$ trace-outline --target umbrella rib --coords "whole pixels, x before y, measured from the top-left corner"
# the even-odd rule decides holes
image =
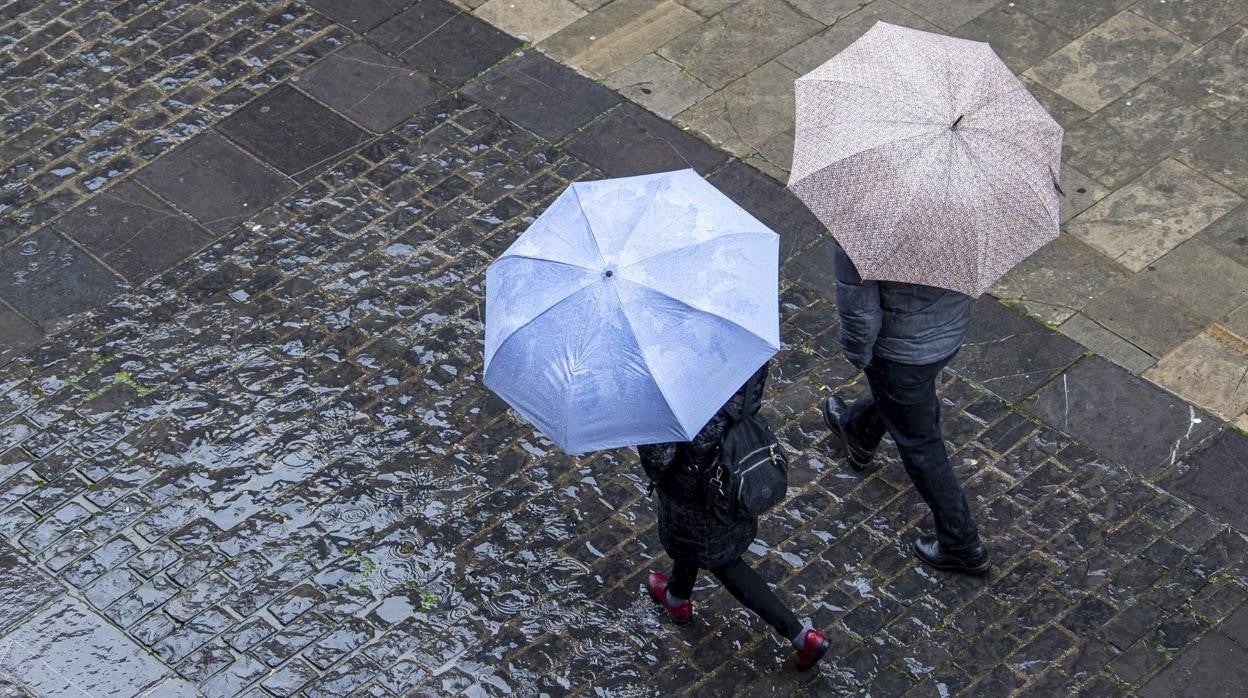
[[[966,113],[966,116],[971,116],[983,109],[1005,98],[1022,91],[1030,93],[1026,90],[1026,86],[1019,82],[1015,88],[1002,92],[970,111]],[[1052,121],[1052,116],[1044,112],[1047,117]],[[1058,126],[1059,130],[1062,128],[1053,120],[1054,125]],[[962,128],[971,128],[965,126]]]
[[[819,174],[823,171],[834,166],[843,161],[877,149],[895,145],[909,141],[924,138],[935,138],[940,134],[925,133],[898,139],[879,144],[841,156],[812,170],[807,174],[798,179],[799,183],[803,181]],[[909,160],[906,164],[906,167],[910,164]],[[911,157],[911,161],[915,158]]]
[[[989,188],[998,193],[1002,193],[995,182],[987,174],[984,170],[981,159],[977,156],[969,146],[964,143],[964,147],[973,160],[980,166],[977,169],[980,175],[984,175],[982,178]],[[1024,186],[1028,191],[1041,205],[1046,213],[1052,214],[1031,185],[1024,180]],[[1043,229],[1047,224],[1036,220],[1026,209],[1022,209],[1021,214],[1023,216],[1036,227]]]
[[[897,209],[901,213],[893,222],[894,228],[904,215],[923,187],[924,180],[931,167],[930,161],[924,169],[924,177],[916,178],[916,182],[914,187],[909,194],[904,204]],[[885,254],[879,256],[879,260],[881,261],[892,256],[899,248],[902,237],[895,234],[892,236],[894,243]],[[936,153],[929,154],[929,160],[935,157]],[[912,157],[911,162],[919,156]],[[949,144],[950,149],[953,144]],[[872,260],[873,263],[878,260]]]
[[[991,64],[990,60],[1000,60],[994,54],[990,56],[986,56],[980,62],[979,71],[972,80],[964,81],[957,87],[956,94],[954,92],[952,83],[950,86],[950,97],[956,112],[959,105],[960,99],[963,93],[970,87],[985,76]],[[978,111],[979,107],[961,114],[964,116]],[[995,101],[998,97],[993,97],[989,102]]]
[[[818,86],[819,83],[834,83],[864,90],[878,94],[888,99],[901,105],[914,116],[921,118],[924,116],[917,111],[914,106],[879,88],[867,85],[860,84],[837,78],[815,78],[808,81],[812,86]]]
[[[986,136],[1013,148],[1017,151],[1025,155],[1027,154],[1024,148],[1018,143],[1002,137],[992,131],[982,128],[972,127],[972,130],[983,132]],[[1054,213],[1049,206],[1031,184],[1025,178],[1021,178],[1029,193],[1038,201],[1045,212],[1051,215]],[[978,164],[981,160],[968,145],[967,150]]]
[[[565,261],[551,259],[543,257],[521,254],[512,253],[510,254],[505,254],[497,259],[494,263],[502,262],[509,259],[521,259],[544,262],[566,266],[577,269],[582,269],[590,272],[597,271],[580,265]]]
[[[987,242],[985,232],[987,228],[979,206],[973,204],[971,208],[975,221],[979,225],[975,226],[976,236],[976,260],[974,286],[976,292],[980,289],[984,266],[983,262],[985,257]],[[972,170],[971,174],[978,182],[985,179],[981,166]],[[959,139],[959,143],[973,160],[977,160],[969,145],[963,139]],[[996,190],[988,181],[982,183],[990,189]]]
[[[649,358],[637,337],[637,333],[633,322],[616,286],[612,284],[612,291],[616,298],[618,307],[627,324],[635,342],[642,360],[657,390],[662,397],[669,412],[684,431],[684,426],[672,405],[671,400],[664,388],[657,379],[650,364]],[[685,434],[691,441],[694,435]]]
[[[493,353],[490,358],[497,356],[511,339],[522,330],[579,294],[583,292],[599,280],[590,277],[584,285],[571,292],[561,299],[553,303],[516,328],[509,334],[500,340]]]
[[[631,262],[620,268],[620,271],[648,261],[667,254],[690,250],[694,248],[712,243],[721,241],[725,238],[742,236],[767,235],[769,232],[761,231],[741,231],[737,232],[724,233],[708,240],[691,243],[667,250],[656,253]]]
[[[600,261],[605,267],[606,261],[602,253],[597,236],[593,228],[592,222],[586,214],[583,204],[576,187],[576,183],[569,185],[569,190],[571,190],[576,198],[577,204],[577,208],[585,222],[591,239],[594,245]]]
[[[647,285],[626,279],[620,279],[622,281],[657,294],[672,301],[704,315],[709,315],[732,325],[752,336],[759,337],[756,333],[733,320],[696,306],[688,302],[675,297],[663,291]],[[623,304],[621,301],[621,306],[623,309]]]
[[[935,138],[930,133],[901,139],[870,148],[865,149],[826,164],[814,170],[809,174],[797,181],[796,185],[800,186],[802,182],[812,178],[843,161],[860,155],[874,149],[897,144],[924,137]],[[899,171],[906,169],[924,152],[921,150],[909,158],[904,165],[898,168]],[[860,197],[855,200],[855,204],[871,192],[865,190]],[[831,230],[832,226],[816,214],[824,225]]]
[[[937,127],[941,125],[932,121],[910,121],[880,117],[874,117],[870,118],[865,117],[855,120],[824,123],[814,126],[808,126],[798,129],[799,132],[806,132],[817,131],[843,125],[859,123],[888,124],[897,124],[916,125]]]

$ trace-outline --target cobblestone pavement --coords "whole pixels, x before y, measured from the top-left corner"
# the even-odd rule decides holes
[[[698,133],[782,181],[787,179],[793,140],[793,80],[831,57],[879,20],[988,42],[1065,128],[1063,236],[1002,280],[992,291],[1103,356],[1248,430],[1248,263],[1248,46],[1248,0],[676,0],[453,0],[465,8],[621,92],[638,103]]]
[[[972,339],[943,379],[946,436],[997,564],[988,580],[935,575],[915,566],[905,549],[927,516],[892,454],[863,476],[837,466],[813,406],[830,391],[861,394],[863,381],[836,353],[836,312],[826,297],[826,234],[775,181],[484,24],[437,1],[405,2],[48,2],[14,1],[0,9],[5,127],[0,299],[0,695],[247,696],[813,694],[929,695],[1081,692],[1091,695],[1231,695],[1248,680],[1248,520],[1240,493],[1248,436],[988,297],[978,303]],[[571,460],[515,418],[479,382],[483,269],[569,181],[693,166],[783,236],[782,341],[766,409],[795,463],[792,496],[764,520],[754,552],[764,574],[833,640],[823,671],[799,676],[785,665],[787,650],[705,579],[694,624],[672,627],[640,593],[645,570],[665,565],[640,472],[628,450]]]

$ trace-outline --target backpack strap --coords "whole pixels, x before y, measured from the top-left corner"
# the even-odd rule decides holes
[[[734,422],[738,422],[746,415],[752,414],[755,410],[759,401],[755,396],[759,386],[765,378],[765,373],[757,370],[747,381],[743,388],[743,397],[740,410],[734,411],[730,409],[725,411]]]

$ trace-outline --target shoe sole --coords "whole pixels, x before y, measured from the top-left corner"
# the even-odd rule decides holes
[[[846,459],[853,471],[858,472],[862,472],[875,462],[871,459],[864,463],[856,460],[852,453],[847,436],[840,424],[833,419],[826,408],[826,403],[820,407],[823,420],[828,429],[838,438],[844,447],[846,454]]]
[[[932,561],[916,552],[915,556],[919,561],[928,566],[939,571],[956,572],[976,576],[981,576],[987,574],[991,567],[990,561],[986,561],[980,565],[973,567],[957,564],[943,564]]]
[[[825,638],[810,664],[803,666],[798,663],[795,667],[797,671],[802,672],[807,671],[815,667],[822,658],[827,652],[830,647],[830,640]]]

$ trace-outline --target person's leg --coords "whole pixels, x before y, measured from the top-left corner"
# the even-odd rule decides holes
[[[679,561],[673,561],[673,569],[667,587],[668,601],[676,605],[690,600],[699,569],[696,564]]]
[[[747,608],[755,613],[772,626],[785,638],[796,644],[806,629],[789,608],[784,604],[750,565],[739,559],[731,564],[710,570],[729,593]]]
[[[878,446],[887,428],[882,418],[876,401],[873,395],[867,395],[848,406],[845,416],[844,426],[848,433],[858,445],[869,451],[874,451]]]
[[[913,366],[876,359],[867,369],[867,376],[882,420],[893,437],[904,465],[918,492],[931,509],[935,521],[937,540],[946,551],[956,554],[971,552],[979,546],[978,530],[970,515],[969,505],[948,457],[940,428],[940,403],[935,391],[935,381],[946,362],[921,366]]]

